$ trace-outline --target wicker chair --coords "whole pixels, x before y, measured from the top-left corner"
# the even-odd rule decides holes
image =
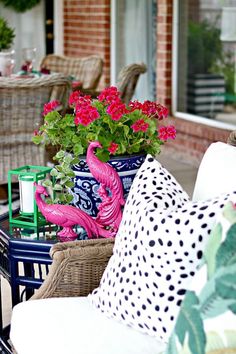
[[[40,65],[41,68],[49,69],[51,71],[55,72],[62,73],[73,76],[80,82],[83,89],[87,89],[92,90],[96,89],[102,74],[103,62],[102,58],[97,55],[92,55],[87,57],[81,58],[74,58],[52,54],[45,56]]]
[[[112,254],[114,243],[114,239],[89,239],[91,240],[75,241],[64,243],[57,243],[51,248],[50,255],[52,257],[53,261],[49,274],[40,288],[30,299],[38,299],[56,297],[86,296],[99,285],[101,277]]]
[[[8,170],[16,168],[25,165],[45,165],[45,153],[44,149],[37,146],[31,141],[34,130],[38,128],[43,122],[42,114],[44,104],[51,100],[56,99],[62,101],[66,100],[69,93],[71,83],[69,79],[63,75],[59,74],[54,74],[36,78],[0,78],[0,169],[0,185],[6,183]]]
[[[147,70],[147,66],[143,63],[139,64],[133,63],[135,64],[130,64],[122,68],[118,76],[117,87],[118,89],[121,93],[121,98],[127,105],[133,96],[137,85],[138,80],[141,74],[145,73]]]
[[[121,93],[121,98],[124,103],[128,104],[134,95],[138,80],[141,74],[145,73],[147,70],[147,66],[143,63],[139,64],[133,63],[135,64],[130,64],[122,68],[118,75],[116,86]],[[101,93],[98,91],[84,90],[85,93],[89,94],[94,98],[95,98]]]

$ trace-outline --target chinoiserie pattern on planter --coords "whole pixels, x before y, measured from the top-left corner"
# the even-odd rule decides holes
[[[71,189],[74,199],[73,200],[73,205],[74,205],[92,216],[96,216],[98,212],[98,206],[101,202],[101,199],[98,193],[98,191],[100,184],[93,176],[90,171],[85,158],[81,158],[79,163],[73,166],[73,171],[75,172],[75,176],[74,180],[75,184],[74,188]],[[128,195],[131,185],[136,174],[145,159],[145,155],[134,155],[132,156],[115,157],[108,161],[109,165],[110,165],[117,171],[122,183],[124,191],[124,198],[126,199]]]

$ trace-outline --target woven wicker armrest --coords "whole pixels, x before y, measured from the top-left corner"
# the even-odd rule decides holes
[[[95,288],[99,285],[100,280],[113,251],[114,239],[93,239],[91,240],[77,241],[55,244],[52,248],[50,254],[53,260],[53,261],[48,274],[42,286],[38,289],[31,299],[36,299],[54,297],[86,296]]]

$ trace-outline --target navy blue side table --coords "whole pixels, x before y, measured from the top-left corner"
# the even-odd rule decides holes
[[[12,307],[24,299],[22,298],[29,299],[33,294],[35,289],[39,288],[49,270],[49,266],[52,262],[49,253],[51,247],[54,243],[58,242],[55,235],[55,229],[51,226],[45,226],[38,229],[30,227],[24,227],[9,224],[8,213],[0,217],[0,275],[7,279],[11,287],[12,297]],[[9,326],[3,329],[2,312],[2,304],[1,291],[0,293],[0,332],[1,338],[0,342],[9,336]]]

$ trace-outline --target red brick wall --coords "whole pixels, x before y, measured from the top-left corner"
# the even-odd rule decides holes
[[[64,53],[66,56],[77,57],[83,57],[95,54],[101,55],[104,61],[103,75],[100,81],[100,86],[103,87],[109,85],[110,81],[110,0],[64,0]]]
[[[227,130],[211,127],[206,125],[188,121],[183,119],[177,118],[173,118],[173,124],[175,125],[177,132],[177,136],[175,140],[169,142],[165,146],[166,150],[171,152],[175,155],[183,158],[183,159],[191,161],[193,164],[198,165],[202,158],[204,153],[208,147],[211,143],[219,141],[226,142],[230,132]]]
[[[171,106],[171,78],[172,72],[171,68],[172,64],[172,26],[173,0],[158,0],[157,3],[157,81],[156,85],[157,93],[157,100],[161,103],[169,107]]]

